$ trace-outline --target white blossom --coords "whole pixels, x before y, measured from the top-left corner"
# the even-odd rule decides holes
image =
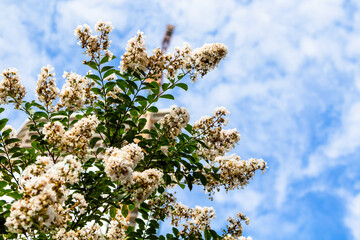
[[[63,77],[64,78],[66,78],[66,81],[62,88],[62,89],[59,95],[60,101],[58,105],[59,109],[60,107],[64,107],[69,111],[77,111],[85,105],[87,99],[86,98],[86,88],[89,82],[89,79],[80,75],[73,73],[64,72]]]
[[[128,41],[125,53],[121,56],[120,69],[121,73],[125,73],[124,72],[141,74],[141,71],[146,72],[148,65],[148,57],[146,52],[145,37],[143,33],[143,32],[138,31],[136,36],[135,36]]]
[[[150,194],[158,188],[160,182],[161,182],[163,174],[161,170],[155,169],[148,169],[142,172],[134,172],[133,175],[133,180],[135,188],[134,189],[132,193],[132,198],[135,202],[140,203],[146,200]]]
[[[52,72],[53,68],[48,65],[41,68],[41,72],[38,76],[37,86],[36,88],[36,92],[38,96],[39,101],[45,104],[46,107],[51,106],[54,101],[57,97],[59,93],[59,89],[56,87],[55,82],[55,73]]]
[[[7,104],[9,99],[10,98],[14,100],[15,102],[15,108],[19,109],[22,102],[22,100],[25,96],[26,93],[25,88],[21,83],[19,74],[17,69],[15,68],[8,68],[3,71],[2,76],[3,74],[3,79],[0,83],[0,104]]]
[[[165,134],[172,140],[176,137],[181,133],[182,129],[186,127],[189,121],[190,117],[188,110],[184,107],[178,107],[174,105],[173,105],[169,114],[166,114],[159,122],[163,129]]]
[[[132,183],[132,177],[133,171],[139,161],[141,161],[144,157],[142,150],[136,143],[132,143],[125,146],[120,149],[114,147],[106,149],[105,158],[104,156],[105,173],[110,177],[112,181],[118,181],[124,185],[128,185]]]

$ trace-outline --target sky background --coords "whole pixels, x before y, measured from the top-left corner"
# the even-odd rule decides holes
[[[78,25],[86,23],[93,27],[97,20],[111,21],[115,28],[111,36],[111,51],[119,57],[123,53],[127,42],[139,29],[145,33],[148,52],[160,45],[166,25],[171,24],[176,26],[169,51],[186,41],[194,48],[213,42],[224,42],[229,48],[228,56],[217,69],[190,86],[188,91],[176,91],[176,105],[186,107],[190,110],[192,123],[205,114],[211,114],[216,106],[226,106],[231,112],[228,128],[237,128],[243,137],[234,152],[244,159],[252,157],[261,158],[267,161],[269,168],[265,175],[258,173],[249,186],[243,190],[215,195],[215,202],[208,201],[200,191],[179,194],[179,200],[188,205],[214,206],[218,215],[213,225],[217,230],[224,226],[226,218],[241,211],[250,217],[250,225],[245,226],[245,234],[261,240],[284,239],[360,239],[360,7],[360,1],[344,0],[214,0],[172,1],[168,0],[148,1],[95,0],[77,1],[33,1],[1,0],[0,5],[0,68],[17,67],[27,90],[27,99],[33,98],[38,74],[42,66],[49,64],[55,68],[59,88],[64,82],[61,77],[64,70],[85,74],[87,70],[81,63],[85,58],[72,32]],[[0,116],[10,118],[10,123],[19,128],[25,119],[24,115],[9,108]],[[160,103],[159,107],[169,107],[168,103]],[[119,58],[113,61],[118,67]],[[162,231],[168,228],[163,224]]]

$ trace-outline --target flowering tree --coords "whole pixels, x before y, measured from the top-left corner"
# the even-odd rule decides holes
[[[0,119],[0,160],[1,168],[0,191],[0,203],[1,239],[251,239],[242,237],[242,222],[248,223],[248,218],[241,213],[229,219],[227,227],[221,232],[212,231],[210,223],[216,215],[212,207],[188,207],[178,202],[168,189],[176,186],[191,190],[194,185],[201,185],[210,197],[221,189],[228,191],[244,187],[254,175],[256,170],[266,170],[266,163],[260,159],[241,160],[237,155],[225,156],[241,138],[236,129],[226,129],[228,111],[223,107],[216,108],[212,116],[204,116],[193,125],[189,124],[189,111],[182,107],[172,106],[170,112],[151,127],[146,116],[159,110],[154,105],[160,98],[175,99],[169,92],[176,88],[188,89],[183,79],[188,74],[194,83],[198,75],[202,77],[217,66],[227,53],[227,47],[221,43],[207,44],[193,51],[188,44],[181,48],[176,48],[173,54],[165,54],[159,49],[153,50],[153,55],[147,56],[143,33],[139,32],[135,37],[129,40],[118,70],[109,63],[115,58],[109,49],[110,43],[109,34],[112,30],[112,24],[100,21],[94,26],[98,35],[93,35],[89,25],[80,26],[74,31],[89,60],[83,62],[92,69],[86,76],[64,72],[66,82],[60,91],[55,85],[55,75],[50,66],[43,67],[39,75],[36,91],[39,100],[24,101],[25,91],[16,68],[3,70],[3,79],[0,83],[0,104],[13,103],[15,108],[26,113],[29,119],[28,127],[31,132],[31,148],[21,147],[14,129],[7,124],[7,119]],[[169,218],[174,230],[164,236],[158,234],[159,222]],[[127,218],[130,212],[137,210],[138,214],[134,224],[130,224]],[[160,85],[156,80],[164,75],[168,81]]]

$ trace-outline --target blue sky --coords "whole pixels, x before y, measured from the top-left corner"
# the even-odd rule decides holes
[[[2,0],[0,4],[0,68],[15,67],[19,69],[23,83],[27,88],[29,99],[33,97],[37,76],[42,66],[49,64],[56,69],[58,87],[64,83],[61,77],[63,70],[84,74],[86,70],[81,63],[84,58],[72,32],[77,25],[86,23],[92,26],[100,19],[113,22],[115,29],[112,35],[112,52],[119,57],[123,53],[126,43],[139,29],[145,33],[148,50],[159,46],[167,23],[174,24],[176,28],[169,50],[185,41],[195,48],[206,42],[224,42],[229,48],[228,56],[215,71],[191,85],[188,92],[176,92],[176,105],[187,107],[191,113],[191,122],[210,112],[217,106],[225,106],[231,111],[229,127],[236,127],[243,137],[235,152],[245,159],[252,157],[263,158],[268,162],[269,170],[265,175],[258,174],[246,189],[226,194],[216,194],[214,203],[207,201],[200,192],[179,194],[179,200],[188,205],[213,205],[217,212],[216,227],[220,228],[227,217],[241,211],[251,217],[250,225],[245,227],[245,234],[257,239],[360,239],[360,8],[360,2],[348,0],[223,0],[173,1],[167,0],[147,1],[95,0],[55,1],[18,1]],[[26,117],[9,109],[0,117],[9,117],[14,127],[19,127]],[[161,103],[159,107],[168,107],[168,104]]]

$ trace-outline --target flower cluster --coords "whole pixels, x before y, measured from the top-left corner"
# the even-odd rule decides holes
[[[78,161],[76,157],[73,155],[69,155],[64,158],[64,160],[57,163],[52,167],[56,170],[56,171],[59,177],[61,177],[67,182],[71,184],[73,184],[79,181],[79,174],[82,170],[82,166],[80,161]]]
[[[132,73],[136,73],[142,75],[142,72],[146,72],[148,65],[148,57],[146,52],[145,37],[143,33],[143,32],[138,31],[137,35],[130,39],[127,44],[126,51],[121,58],[120,66],[120,70],[123,74],[125,72]]]
[[[242,188],[248,184],[250,179],[254,177],[256,171],[259,170],[265,171],[267,167],[266,162],[261,159],[256,159],[252,158],[248,160],[241,160],[239,156],[234,154],[228,157],[220,156],[215,159],[213,163],[219,169],[218,172],[220,179],[216,180],[210,175],[207,176],[207,183],[205,188],[208,193],[214,193],[216,189],[218,192],[223,185],[226,191]]]
[[[140,161],[144,158],[144,154],[139,146],[134,143],[132,143],[125,146],[120,149],[114,147],[107,149],[104,157],[105,173],[110,177],[112,181],[119,181],[123,185],[127,186],[132,183],[133,179],[132,180],[133,171],[139,161]]]
[[[86,103],[87,98],[88,96],[86,95],[87,91],[86,90],[89,83],[89,79],[78,74],[74,73],[72,73],[64,72],[63,77],[64,78],[66,78],[66,81],[62,88],[62,89],[59,95],[60,101],[60,103],[58,103],[58,108],[65,107],[67,111],[76,111],[83,107]]]
[[[197,155],[205,159],[214,160],[218,156],[223,156],[227,152],[231,150],[240,139],[240,134],[236,129],[232,129],[224,130],[221,126],[226,126],[228,119],[223,118],[230,112],[223,107],[217,107],[214,112],[214,116],[204,116],[198,121],[194,125],[194,129],[197,135],[197,138],[204,142],[207,148],[203,147],[200,143],[198,146]]]
[[[160,182],[161,182],[163,174],[162,171],[155,169],[148,169],[142,172],[134,172],[133,175],[133,185],[134,189],[132,193],[132,198],[134,202],[139,203],[140,203],[146,200],[151,193],[158,188]]]
[[[248,225],[250,220],[249,219],[247,216],[240,212],[236,214],[236,219],[234,219],[230,217],[226,220],[230,223],[226,226],[226,230],[224,230],[224,235],[226,236],[237,237],[241,237],[243,233],[243,228],[241,224],[242,221],[244,221],[246,225]]]
[[[106,56],[110,59],[114,56],[109,50],[110,45],[111,41],[109,39],[109,33],[114,29],[110,22],[105,22],[100,20],[96,23],[95,28],[96,32],[100,33],[100,36],[95,35],[91,35],[93,30],[87,25],[79,26],[75,29],[74,34],[79,40],[78,44],[85,49],[85,53],[92,59],[90,60],[98,59],[102,56],[101,51],[104,51]]]
[[[24,188],[25,184],[27,184],[32,178],[37,177],[38,177],[45,174],[48,169],[51,168],[52,164],[52,162],[50,158],[46,156],[38,156],[36,159],[36,160],[35,164],[34,164],[27,166],[21,175],[19,182],[21,188]]]
[[[156,77],[158,78],[162,76],[162,74],[166,67],[166,65],[168,61],[166,55],[162,52],[160,48],[157,48],[152,51],[153,53],[153,55],[149,57],[149,60],[147,68],[149,69],[149,71],[148,75],[152,77]]]
[[[178,227],[181,220],[186,220],[186,222],[182,224],[183,230],[179,233],[186,239],[191,236],[200,236],[205,229],[210,226],[211,220],[215,219],[215,210],[211,207],[203,207],[197,206],[194,208],[190,208],[186,206],[181,203],[177,203],[174,207],[172,214],[171,224],[176,227]]]
[[[175,78],[176,74],[177,74],[178,70],[183,69],[187,72],[191,72],[192,71],[191,60],[191,55],[192,51],[190,46],[188,43],[184,43],[184,47],[176,47],[174,53],[170,53],[166,55],[166,58],[168,62],[166,68],[167,71],[166,76],[169,78]]]
[[[78,156],[82,157],[86,155],[88,151],[89,146],[89,142],[97,127],[99,123],[98,119],[95,115],[91,115],[83,118],[76,122],[73,127],[64,134],[64,138],[62,140],[62,145],[63,149],[72,154],[76,154]]]
[[[79,209],[79,213],[81,214],[85,213],[87,208],[88,204],[85,199],[83,195],[79,193],[75,193],[72,195],[72,199],[75,200],[76,203],[75,204],[78,208]]]
[[[45,104],[46,108],[47,107],[51,106],[54,101],[57,97],[59,93],[59,89],[56,87],[55,82],[55,73],[51,72],[54,70],[48,65],[41,68],[41,72],[38,76],[38,80],[37,85],[36,92],[38,96],[39,101]]]
[[[65,130],[63,125],[60,122],[56,121],[54,122],[49,122],[44,125],[43,130],[43,134],[46,136],[43,138],[49,142],[49,144],[52,144],[56,146],[60,146],[63,140],[65,134]]]
[[[31,232],[35,229],[40,231],[44,231],[51,226],[61,226],[67,221],[69,217],[64,210],[62,206],[67,197],[68,193],[65,183],[69,183],[72,184],[78,181],[78,176],[81,170],[81,164],[76,163],[76,159],[72,156],[67,156],[64,160],[51,166],[51,160],[47,157],[38,157],[37,161],[34,165],[30,165],[28,171],[25,170],[22,176],[22,188],[21,192],[23,195],[22,199],[12,203],[10,216],[6,220],[5,226],[6,225],[10,232],[18,233]],[[35,172],[35,176],[31,174]]]
[[[191,80],[196,81],[198,73],[202,77],[212,70],[218,65],[221,60],[225,58],[228,52],[228,49],[224,44],[220,43],[213,43],[211,44],[206,44],[201,47],[194,50],[191,55],[191,64],[193,69],[195,69],[194,73],[191,74]]]
[[[19,109],[22,102],[22,100],[25,96],[26,93],[25,88],[21,83],[19,74],[17,69],[13,68],[8,68],[3,71],[2,76],[3,74],[3,79],[0,83],[0,104],[7,104],[8,102],[8,98],[10,97],[15,103],[15,108]]]
[[[109,240],[121,240],[126,239],[126,235],[125,232],[128,226],[129,226],[129,222],[125,219],[120,210],[118,210],[114,219],[110,222],[106,236],[106,239]]]
[[[88,105],[92,106],[94,102],[98,99],[98,96],[93,92],[90,90],[94,87],[95,83],[93,80],[89,79],[88,78],[88,82],[85,87],[85,104]]]
[[[227,235],[223,237],[222,240],[253,240],[253,238],[249,236],[250,237],[239,236],[241,237],[234,237],[230,235]]]
[[[185,128],[189,121],[190,117],[188,110],[184,107],[178,107],[174,105],[173,105],[169,114],[166,114],[163,119],[160,120],[159,123],[164,131],[164,134],[171,140],[178,136],[181,132],[183,127],[184,128]]]
[[[192,51],[189,44],[185,43],[183,48],[175,48],[175,53],[165,54],[158,48],[153,50],[153,56],[148,57],[146,52],[145,37],[139,30],[138,35],[129,40],[124,54],[121,58],[120,67],[122,73],[127,72],[131,73],[135,72],[141,75],[148,70],[147,76],[154,78],[160,78],[162,74],[166,70],[166,76],[170,78],[174,78],[180,69],[187,73],[190,73],[190,77],[194,83],[200,73],[201,77],[205,75],[219,64],[220,61],[226,57],[228,50],[224,44],[218,43],[206,44],[202,47]]]
[[[90,240],[88,239],[97,240],[104,240],[104,237],[101,231],[101,226],[98,224],[94,224],[92,227],[86,226],[79,229],[75,231],[71,230],[67,232],[65,228],[60,228],[60,229],[54,237],[55,240],[71,239],[72,240]]]

